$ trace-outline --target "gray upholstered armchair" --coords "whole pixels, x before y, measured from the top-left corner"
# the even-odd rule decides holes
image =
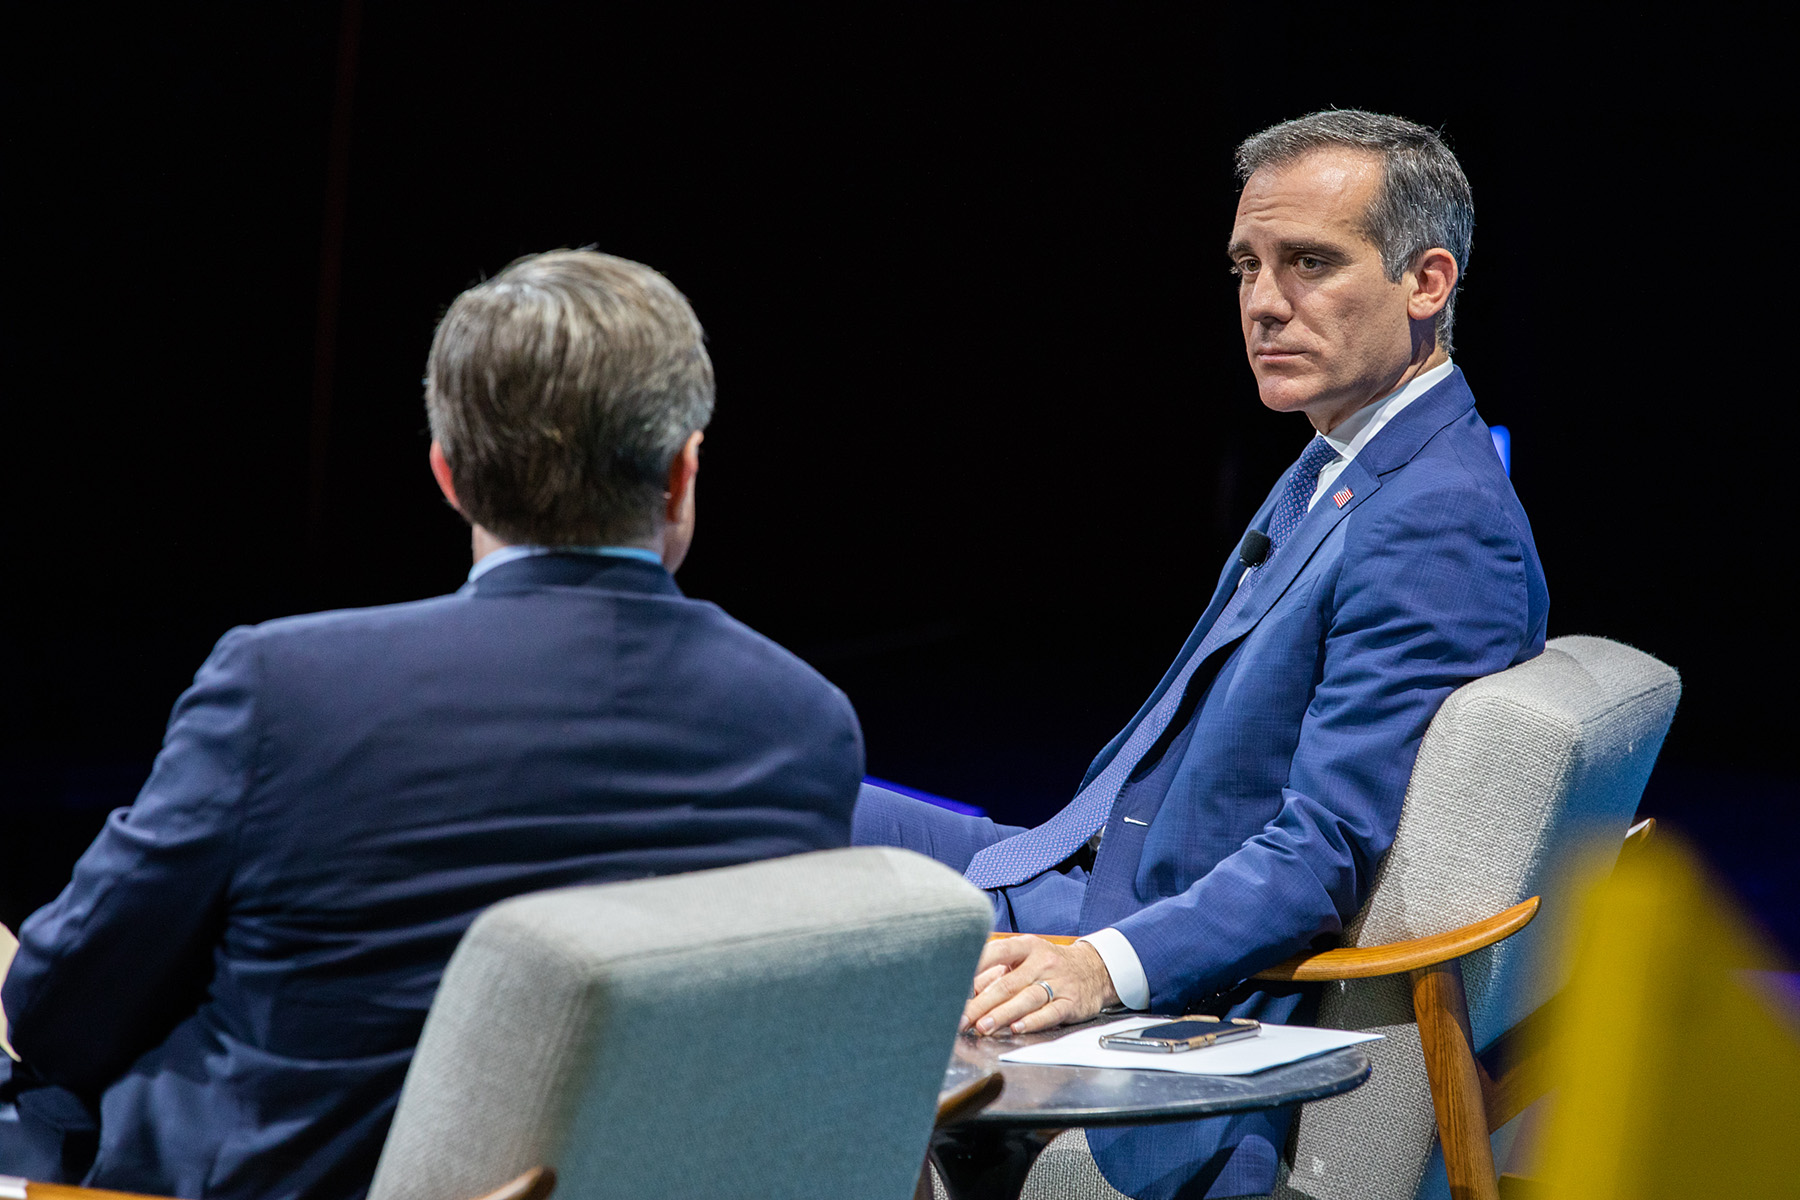
[[[1318,1025],[1381,1032],[1385,1040],[1367,1045],[1375,1069],[1363,1088],[1302,1107],[1275,1195],[1280,1200],[1415,1200],[1439,1141],[1453,1200],[1492,1200],[1499,1192],[1490,1138],[1541,1093],[1529,1026],[1561,984],[1542,964],[1570,908],[1558,886],[1568,856],[1596,845],[1621,845],[1681,694],[1677,673],[1648,654],[1603,638],[1566,637],[1552,640],[1540,657],[1463,687],[1448,698],[1427,732],[1413,773],[1395,843],[1382,863],[1368,903],[1346,931],[1342,948],[1296,958],[1258,973],[1260,978],[1324,982]],[[1038,1160],[1024,1194],[1032,1200],[1114,1200],[1120,1195],[1098,1174],[1079,1130],[1054,1141]]]
[[[464,936],[427,1021],[372,1188],[370,1200],[438,1200],[477,1193],[534,1165],[552,1165],[565,1194],[583,1197],[751,1196],[908,1198],[914,1190],[934,1121],[950,1046],[992,913],[986,897],[950,869],[903,849],[864,848],[823,852],[687,875],[541,893],[496,904]]]
[[[537,893],[504,901],[482,914],[461,941],[433,1002],[370,1193],[371,1200],[543,1200],[554,1185],[559,1195],[647,1200],[716,1196],[905,1200],[914,1195],[931,1129],[993,1098],[999,1082],[990,1076],[940,1101],[940,1087],[971,977],[992,917],[988,899],[954,871],[907,850],[866,848],[829,851],[682,875]],[[106,1200],[119,1194],[15,1181],[28,1200]]]
[[[1363,1089],[1302,1108],[1280,1197],[1413,1200],[1439,1138],[1452,1196],[1489,1200],[1499,1193],[1489,1135],[1511,1121],[1537,1094],[1531,1062],[1502,1041],[1559,990],[1545,959],[1572,907],[1561,885],[1572,854],[1622,843],[1680,697],[1677,672],[1647,654],[1604,638],[1564,637],[1549,642],[1542,656],[1453,692],[1431,725],[1414,771],[1395,844],[1381,866],[1369,901],[1346,933],[1344,949],[1274,968],[1268,976],[1327,979],[1318,1024],[1381,1032],[1385,1040],[1369,1045],[1375,1071]],[[1435,953],[1419,953],[1419,941],[1438,943]]]

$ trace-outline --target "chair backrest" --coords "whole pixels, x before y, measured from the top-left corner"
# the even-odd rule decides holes
[[[909,850],[864,848],[817,853],[678,876],[539,893],[500,903],[478,918],[457,949],[426,1023],[374,1181],[370,1200],[444,1200],[481,1194],[533,1165],[554,1166],[560,1195],[586,1197],[908,1197],[918,1179],[961,1006],[992,919],[990,901],[953,871]]]
[[[1485,918],[1531,895],[1545,896],[1540,918],[1519,935],[1461,960],[1476,1047],[1481,1049],[1552,995],[1561,982],[1539,966],[1568,910],[1557,890],[1566,856],[1595,842],[1618,845],[1631,821],[1680,696],[1679,677],[1669,666],[1631,647],[1596,637],[1564,637],[1550,641],[1540,657],[1460,688],[1447,699],[1426,733],[1412,776],[1394,845],[1382,862],[1366,907],[1346,931],[1347,945],[1373,945],[1442,933]],[[1383,1033],[1386,1040],[1368,1045],[1375,1067],[1369,1083],[1355,1092],[1304,1107],[1298,1120],[1290,1164],[1277,1196],[1366,1200],[1412,1200],[1435,1142],[1435,1119],[1406,980],[1403,976],[1325,984],[1318,1024]]]

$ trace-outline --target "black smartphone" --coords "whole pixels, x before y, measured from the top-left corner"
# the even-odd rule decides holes
[[[1101,1037],[1099,1042],[1104,1048],[1147,1052],[1176,1053],[1229,1041],[1256,1036],[1260,1031],[1260,1023],[1251,1019],[1233,1018],[1227,1021],[1211,1016],[1195,1016]]]

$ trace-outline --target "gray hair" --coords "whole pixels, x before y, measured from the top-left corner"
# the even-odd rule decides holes
[[[430,350],[425,392],[429,426],[450,467],[459,505],[466,517],[508,543],[587,545],[641,542],[653,534],[672,462],[692,432],[707,425],[714,406],[714,379],[702,328],[684,296],[663,276],[641,264],[587,250],[559,250],[519,259],[498,275],[460,294],[439,324]]]
[[[1455,258],[1459,271],[1456,291],[1467,272],[1474,219],[1470,186],[1456,158],[1434,130],[1397,117],[1357,110],[1325,110],[1272,126],[1246,139],[1236,150],[1236,168],[1241,183],[1261,168],[1284,165],[1317,150],[1336,148],[1359,150],[1379,156],[1384,166],[1381,185],[1364,218],[1363,232],[1379,248],[1387,277],[1394,282],[1427,250],[1441,246]],[[1438,342],[1446,352],[1450,350],[1456,294],[1454,290],[1436,320]]]

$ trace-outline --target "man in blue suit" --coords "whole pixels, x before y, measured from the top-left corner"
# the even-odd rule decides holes
[[[1276,482],[1169,671],[1131,721],[1095,759],[1075,799],[1048,823],[1030,831],[962,817],[865,786],[856,817],[855,840],[910,845],[957,867],[994,895],[1000,928],[1084,937],[1068,948],[1025,936],[989,946],[964,1017],[976,1032],[1030,1031],[1091,1017],[1112,1005],[1171,1014],[1202,1010],[1273,1021],[1304,1020],[1312,1009],[1306,989],[1248,984],[1254,971],[1335,936],[1359,908],[1394,834],[1419,741],[1442,701],[1454,688],[1541,652],[1549,600],[1530,528],[1450,352],[1454,295],[1469,252],[1473,205],[1458,162],[1431,130],[1381,114],[1331,110],[1270,128],[1239,147],[1241,196],[1229,246],[1247,355],[1265,406],[1306,415],[1316,433],[1300,459]],[[1290,1115],[1279,1111],[1180,1125],[1087,1133],[1097,1166],[1119,1191],[1139,1197],[1262,1195],[1271,1188]]]
[[[520,261],[453,303],[433,340],[426,385],[431,467],[446,498],[471,523],[475,565],[460,592],[420,602],[291,618],[228,632],[175,707],[161,755],[135,805],[113,813],[60,898],[25,921],[1,997],[16,1052],[10,1121],[0,1122],[0,1172],[72,1174],[100,1187],[191,1196],[349,1198],[365,1193],[428,1007],[457,939],[487,905],[527,891],[708,868],[846,844],[864,756],[858,723],[844,696],[802,662],[673,583],[694,531],[698,447],[713,406],[713,377],[700,326],[682,295],[648,267],[591,252],[555,252]]]

